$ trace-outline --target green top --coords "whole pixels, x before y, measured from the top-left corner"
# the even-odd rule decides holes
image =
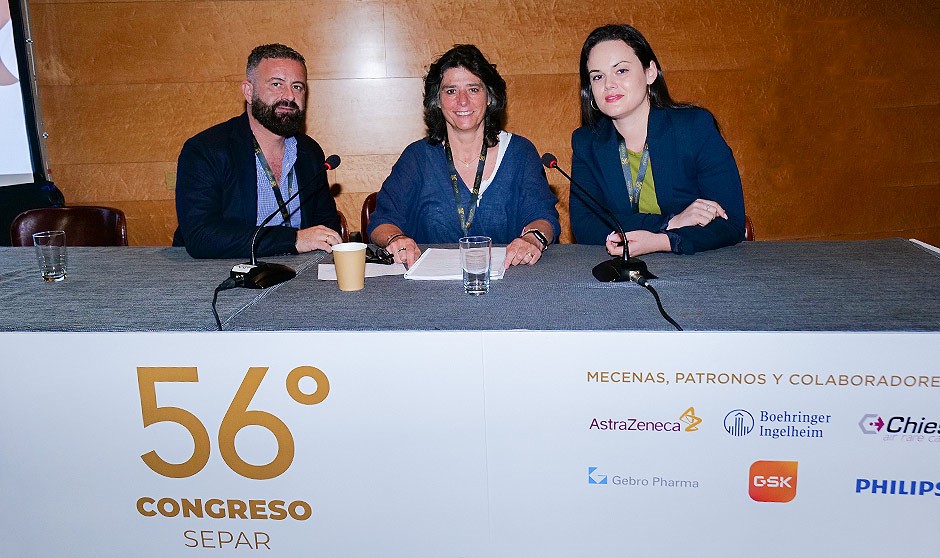
[[[643,181],[640,188],[640,195],[638,209],[639,213],[656,214],[661,214],[662,212],[657,200],[652,169],[652,165],[649,165]],[[627,150],[631,172],[633,177],[638,176],[641,157],[642,153]]]

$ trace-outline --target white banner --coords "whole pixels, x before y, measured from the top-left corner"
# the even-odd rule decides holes
[[[486,509],[483,392],[478,333],[441,335],[324,333],[232,334],[42,334],[2,335],[4,362],[0,400],[0,537],[3,557],[64,557],[279,556],[384,556],[390,552],[413,556],[481,556],[486,537]],[[160,460],[176,465],[192,460],[190,467],[169,466],[155,472],[140,456],[153,451]],[[263,472],[250,468],[277,460],[279,466]],[[227,461],[221,448],[237,441]],[[173,375],[192,375],[191,381],[171,381]],[[321,403],[306,396],[326,393]],[[163,421],[144,427],[143,418]]]
[[[940,504],[940,397],[940,336],[933,334],[460,332],[350,333],[301,332],[193,334],[0,334],[4,363],[0,378],[0,555],[17,557],[336,556],[518,557],[523,556],[935,556],[934,526]]]
[[[555,336],[533,333],[486,337],[485,347],[487,443],[491,526],[498,556],[641,556],[776,557],[871,556],[936,557],[936,520],[940,515],[940,406],[940,339],[937,335],[756,333],[569,333]]]

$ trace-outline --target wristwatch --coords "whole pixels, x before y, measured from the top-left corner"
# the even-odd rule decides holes
[[[521,238],[530,233],[536,238],[541,245],[541,251],[543,252],[548,248],[549,242],[541,231],[535,228],[533,228],[524,230],[520,237]]]

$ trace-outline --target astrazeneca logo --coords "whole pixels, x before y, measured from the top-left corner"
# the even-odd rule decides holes
[[[589,425],[589,430],[610,431],[662,432],[695,432],[699,430],[699,426],[702,422],[701,418],[695,415],[694,407],[690,407],[682,412],[678,420],[648,420],[634,417],[622,418],[603,418],[593,417]]]
[[[599,473],[596,473],[597,467],[588,467],[588,483],[596,485],[604,485],[608,484],[608,479],[607,475],[603,475]]]
[[[753,416],[748,411],[741,409],[735,409],[728,413],[724,419],[724,428],[730,434],[737,437],[747,436],[755,427],[755,421]]]
[[[702,423],[702,419],[695,415],[694,407],[690,407],[685,411],[684,411],[679,420],[687,425],[685,429],[686,432],[693,432],[698,430],[698,425]]]
[[[856,494],[867,493],[881,495],[916,496],[923,496],[927,495],[940,496],[940,482],[928,481],[924,480],[918,481],[914,480],[876,479],[856,478],[855,490]]]
[[[750,468],[748,493],[752,500],[760,502],[771,502],[784,503],[792,501],[796,497],[798,461],[755,461]]]
[[[880,432],[884,425],[884,422],[880,416],[876,414],[866,414],[861,419],[858,424],[863,433],[868,434],[876,434]]]

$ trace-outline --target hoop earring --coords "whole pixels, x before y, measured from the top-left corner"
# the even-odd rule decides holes
[[[591,108],[596,111],[599,111],[599,109],[596,105],[592,96],[590,103]]]

